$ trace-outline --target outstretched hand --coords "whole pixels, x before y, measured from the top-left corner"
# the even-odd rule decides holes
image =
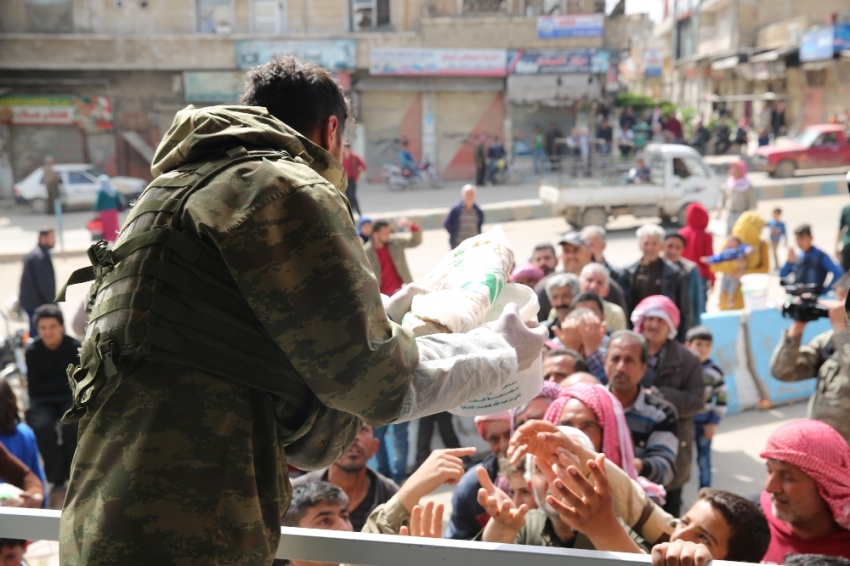
[[[572,455],[573,462],[583,475],[589,474],[585,462],[595,459],[597,455],[594,451],[589,450],[562,432],[553,424],[546,421],[533,420],[525,423],[519,427],[512,437],[507,453],[511,464],[515,464],[527,454],[532,454],[546,463],[548,467],[560,463],[560,454]]]
[[[677,540],[677,541],[658,544],[652,548],[652,566],[706,566],[713,558],[709,550],[705,545],[696,543]]]
[[[523,525],[528,508],[525,503],[517,508],[508,495],[493,484],[486,469],[478,466],[477,474],[481,487],[478,493],[478,502],[485,510],[495,523],[505,532],[512,532],[510,542]]]
[[[464,474],[464,470],[462,458],[476,453],[476,447],[434,450],[425,461],[407,480],[399,490],[396,496],[405,508],[412,513],[421,498],[431,493],[443,484],[456,485]]]
[[[411,513],[410,526],[403,526],[400,528],[399,535],[404,536],[408,536],[430,538],[442,538],[442,526],[444,507],[442,503],[435,505],[433,501],[429,501],[424,508],[419,505],[415,505]]]
[[[411,283],[404,286],[387,300],[385,304],[386,311],[388,316],[392,321],[400,324],[405,314],[411,310],[412,301],[414,296],[424,294],[428,294],[431,290],[415,283]]]

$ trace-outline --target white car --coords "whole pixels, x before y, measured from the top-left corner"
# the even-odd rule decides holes
[[[90,208],[94,206],[99,188],[97,177],[103,173],[96,166],[89,164],[54,164],[54,170],[61,176],[60,195],[63,209],[82,208]],[[19,204],[28,204],[34,213],[41,214],[48,212],[47,190],[43,180],[43,168],[39,167],[19,183],[14,184],[14,197]],[[126,208],[140,195],[147,185],[145,180],[137,178],[117,176],[109,179],[120,195],[122,208]]]

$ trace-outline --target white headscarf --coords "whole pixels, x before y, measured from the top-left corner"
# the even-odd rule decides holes
[[[116,194],[116,190],[111,183],[109,176],[105,175],[98,176],[98,181],[100,186],[100,190],[102,190],[111,197],[114,197]]]

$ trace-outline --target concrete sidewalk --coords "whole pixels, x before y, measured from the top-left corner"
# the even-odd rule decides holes
[[[365,209],[366,199],[389,200],[398,205],[411,204],[410,208],[394,208],[385,212],[369,213],[371,220],[407,217],[427,230],[442,228],[442,222],[450,206],[459,199],[459,185],[428,193],[420,190],[403,193],[385,193],[382,187],[371,186],[359,199]],[[554,217],[551,208],[536,198],[537,188],[527,183],[516,187],[484,187],[479,190],[479,200],[488,224]],[[773,179],[763,174],[755,173],[750,177],[757,189],[757,199],[762,200],[785,198],[799,198],[843,194],[846,189],[844,175],[798,177],[789,179]],[[55,225],[56,219],[51,216],[36,216],[17,206],[0,216],[0,262],[16,261],[34,247],[38,230],[43,226]],[[91,244],[91,236],[84,224],[93,217],[90,211],[63,213],[63,246],[57,245],[54,256],[63,257],[83,255]],[[436,193],[440,193],[440,203],[434,203]],[[449,194],[449,190],[456,195],[448,199]],[[528,197],[519,199],[513,198],[518,196]],[[126,218],[126,211],[121,217]]]

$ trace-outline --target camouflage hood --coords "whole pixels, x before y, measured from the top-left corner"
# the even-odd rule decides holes
[[[341,191],[345,190],[346,180],[343,168],[331,154],[309,140],[304,136],[269,114],[265,108],[246,106],[215,106],[198,109],[191,105],[177,113],[170,128],[161,141],[154,155],[151,171],[155,177],[189,163],[209,159],[208,153],[243,146],[247,149],[269,149],[286,151],[293,157],[299,156],[314,170]]]

